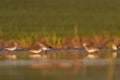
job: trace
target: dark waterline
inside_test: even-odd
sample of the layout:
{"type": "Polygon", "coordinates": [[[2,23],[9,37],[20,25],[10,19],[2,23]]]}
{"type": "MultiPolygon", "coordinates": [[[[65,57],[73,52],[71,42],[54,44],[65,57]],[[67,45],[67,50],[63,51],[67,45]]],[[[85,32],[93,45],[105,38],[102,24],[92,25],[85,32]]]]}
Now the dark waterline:
{"type": "MultiPolygon", "coordinates": [[[[72,48],[70,49],[55,49],[47,50],[48,53],[63,52],[70,52],[71,53],[78,52],[82,53],[87,52],[84,48],[72,48]]],[[[22,53],[29,52],[29,50],[25,49],[27,50],[23,50],[19,49],[21,50],[16,50],[12,52],[11,51],[7,51],[0,49],[0,53],[2,53],[0,54],[9,52],[14,53],[22,53]]],[[[98,53],[102,53],[103,51],[103,53],[109,50],[105,48],[101,49],[98,53]]],[[[120,49],[117,49],[119,50],[115,51],[119,53],[120,51],[120,49]]],[[[40,52],[43,53],[44,53],[44,51],[40,52]]],[[[114,52],[114,51],[113,50],[113,52],[114,52]]]]}

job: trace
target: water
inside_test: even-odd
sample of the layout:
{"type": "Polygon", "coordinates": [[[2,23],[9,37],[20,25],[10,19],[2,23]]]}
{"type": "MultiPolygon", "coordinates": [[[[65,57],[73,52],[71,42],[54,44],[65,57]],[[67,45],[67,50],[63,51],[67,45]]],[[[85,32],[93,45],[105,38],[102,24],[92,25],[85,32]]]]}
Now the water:
{"type": "Polygon", "coordinates": [[[32,80],[119,80],[120,68],[120,54],[115,52],[105,52],[89,54],[85,52],[81,52],[83,53],[77,51],[73,52],[72,51],[68,51],[66,52],[49,52],[47,55],[43,53],[44,54],[35,54],[23,52],[24,53],[17,52],[19,53],[12,53],[6,52],[8,53],[1,54],[0,59],[0,80],[27,80],[25,79],[32,80]]]}

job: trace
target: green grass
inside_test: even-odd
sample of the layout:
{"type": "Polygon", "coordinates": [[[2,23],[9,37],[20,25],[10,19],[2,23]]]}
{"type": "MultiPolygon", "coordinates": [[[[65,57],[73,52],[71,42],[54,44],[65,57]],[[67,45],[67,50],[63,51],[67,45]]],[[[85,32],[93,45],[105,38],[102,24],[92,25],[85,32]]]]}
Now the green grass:
{"type": "Polygon", "coordinates": [[[105,35],[120,36],[120,11],[120,4],[119,6],[120,1],[118,0],[72,0],[0,0],[0,38],[5,39],[19,39],[25,37],[25,38],[29,36],[34,38],[35,37],[54,36],[55,33],[58,36],[63,37],[74,36],[74,27],[77,26],[78,34],[78,36],[100,35],[105,35]]]}

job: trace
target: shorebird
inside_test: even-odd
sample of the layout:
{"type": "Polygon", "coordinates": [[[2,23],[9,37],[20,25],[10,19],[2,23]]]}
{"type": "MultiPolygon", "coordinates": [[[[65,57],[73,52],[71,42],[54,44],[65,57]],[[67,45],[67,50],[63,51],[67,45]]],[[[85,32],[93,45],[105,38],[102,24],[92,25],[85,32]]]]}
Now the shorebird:
{"type": "Polygon", "coordinates": [[[12,52],[17,49],[18,44],[19,43],[15,42],[9,47],[4,48],[4,50],[11,51],[12,52]]]}
{"type": "Polygon", "coordinates": [[[119,46],[114,43],[112,44],[112,48],[115,52],[116,51],[119,49],[119,46]]]}
{"type": "Polygon", "coordinates": [[[88,53],[93,53],[99,51],[99,49],[97,48],[88,48],[86,43],[83,43],[83,46],[88,53]]]}
{"type": "Polygon", "coordinates": [[[38,46],[33,49],[29,50],[29,52],[36,53],[40,53],[42,50],[43,49],[39,46],[38,46]]]}
{"type": "Polygon", "coordinates": [[[114,50],[112,54],[113,58],[116,58],[118,54],[117,53],[118,49],[120,49],[120,45],[116,45],[114,42],[112,45],[112,49],[114,50]]]}
{"type": "Polygon", "coordinates": [[[39,46],[41,47],[43,51],[45,51],[46,54],[47,52],[47,51],[52,49],[54,47],[52,47],[44,42],[40,42],[39,46]]]}

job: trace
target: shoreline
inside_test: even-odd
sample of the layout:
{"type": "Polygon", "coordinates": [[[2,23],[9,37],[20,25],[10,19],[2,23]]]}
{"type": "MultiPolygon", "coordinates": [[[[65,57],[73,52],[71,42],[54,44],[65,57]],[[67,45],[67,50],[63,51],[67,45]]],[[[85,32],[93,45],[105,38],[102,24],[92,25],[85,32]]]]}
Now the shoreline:
{"type": "Polygon", "coordinates": [[[112,36],[108,35],[104,36],[97,35],[91,36],[86,36],[82,37],[84,36],[81,37],[76,35],[77,36],[71,37],[67,37],[51,36],[52,37],[48,36],[44,37],[40,38],[42,37],[38,38],[38,37],[33,39],[32,37],[26,37],[19,39],[13,39],[15,38],[11,39],[0,39],[0,49],[2,49],[6,46],[10,45],[10,43],[14,42],[18,42],[19,48],[26,49],[28,49],[35,46],[36,44],[42,41],[43,41],[52,46],[55,48],[61,48],[65,49],[72,48],[80,48],[84,46],[82,45],[84,42],[91,46],[97,47],[101,47],[103,46],[107,47],[111,47],[112,43],[120,44],[120,37],[118,36],[112,36]]]}

